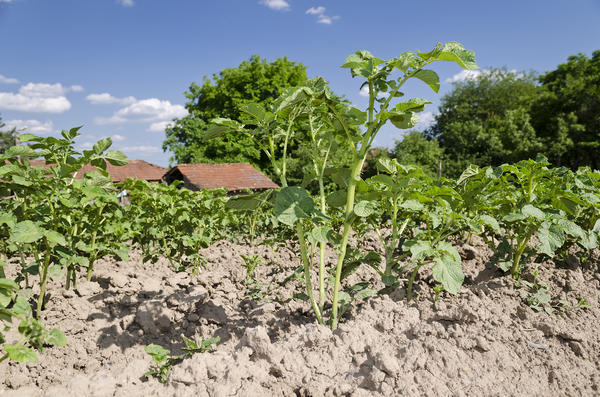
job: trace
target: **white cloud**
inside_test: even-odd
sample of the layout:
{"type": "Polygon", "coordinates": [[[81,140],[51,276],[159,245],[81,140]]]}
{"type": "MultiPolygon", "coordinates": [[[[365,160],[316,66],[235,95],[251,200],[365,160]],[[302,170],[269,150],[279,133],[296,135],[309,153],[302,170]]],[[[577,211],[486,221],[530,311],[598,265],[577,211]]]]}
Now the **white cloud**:
{"type": "Polygon", "coordinates": [[[66,87],[59,83],[54,84],[42,83],[28,83],[21,86],[17,93],[11,92],[0,92],[0,109],[15,110],[25,112],[54,113],[63,113],[71,108],[71,104],[65,95],[69,92],[74,91],[80,91],[84,88],[78,85],[66,87]]]}
{"type": "Polygon", "coordinates": [[[10,3],[13,1],[11,0],[0,0],[0,3],[10,3]]]}
{"type": "Polygon", "coordinates": [[[286,11],[290,9],[290,4],[285,0],[260,0],[260,4],[264,5],[271,9],[279,11],[286,11]]]}
{"type": "Polygon", "coordinates": [[[159,147],[146,145],[142,145],[138,146],[132,146],[122,147],[118,149],[124,152],[132,152],[153,153],[158,153],[162,151],[163,150],[159,147]]]}
{"type": "MultiPolygon", "coordinates": [[[[6,76],[0,74],[0,83],[9,84],[15,84],[19,83],[19,80],[15,78],[11,78],[5,77],[6,76]]],[[[2,1],[0,0],[0,1],[1,3],[2,1]]]]}
{"type": "Polygon", "coordinates": [[[117,0],[118,3],[123,6],[127,7],[131,7],[135,4],[133,0],[117,0]]]}
{"type": "Polygon", "coordinates": [[[111,136],[112,140],[116,142],[124,141],[126,138],[124,136],[117,134],[115,134],[111,136]]]}
{"type": "Polygon", "coordinates": [[[461,81],[469,80],[473,80],[477,78],[482,72],[479,70],[467,70],[465,69],[449,78],[448,78],[444,81],[447,83],[453,83],[461,81]]]}
{"type": "Polygon", "coordinates": [[[306,14],[319,15],[324,13],[326,9],[325,8],[325,7],[320,6],[318,7],[313,7],[309,8],[306,12],[306,14]]]}
{"type": "Polygon", "coordinates": [[[172,104],[168,101],[155,98],[147,98],[149,99],[136,100],[132,103],[116,111],[112,116],[107,118],[99,117],[94,120],[98,124],[116,124],[132,122],[135,123],[151,123],[147,130],[152,131],[163,131],[165,127],[172,119],[177,118],[185,117],[188,113],[184,106],[180,105],[172,104]]]}
{"type": "Polygon", "coordinates": [[[326,8],[322,6],[317,6],[319,7],[312,7],[308,9],[305,13],[310,15],[314,15],[317,16],[317,23],[327,24],[327,25],[331,24],[334,20],[336,20],[340,18],[339,16],[335,16],[331,17],[325,14],[326,8]]]}
{"type": "Polygon", "coordinates": [[[365,97],[369,97],[369,91],[370,93],[369,87],[368,85],[364,85],[360,90],[359,95],[365,97]]]}
{"type": "Polygon", "coordinates": [[[157,132],[163,132],[166,128],[168,126],[172,124],[170,121],[159,121],[161,122],[156,122],[151,124],[148,129],[148,131],[157,132]]]}
{"type": "Polygon", "coordinates": [[[115,97],[108,93],[103,93],[99,94],[89,94],[86,98],[90,103],[95,104],[115,104],[128,105],[132,104],[136,102],[136,98],[132,96],[121,98],[115,97]]]}
{"type": "Polygon", "coordinates": [[[74,85],[70,87],[70,90],[74,92],[81,92],[85,89],[80,85],[74,85]]]}
{"type": "Polygon", "coordinates": [[[5,121],[6,126],[5,128],[11,129],[16,128],[19,133],[30,133],[40,135],[47,135],[52,134],[58,132],[54,128],[52,121],[41,122],[41,121],[30,119],[32,120],[11,120],[5,121]]]}
{"type": "Polygon", "coordinates": [[[418,114],[419,118],[419,120],[416,126],[415,127],[420,130],[423,130],[431,126],[435,121],[435,116],[432,112],[426,111],[418,114]]]}

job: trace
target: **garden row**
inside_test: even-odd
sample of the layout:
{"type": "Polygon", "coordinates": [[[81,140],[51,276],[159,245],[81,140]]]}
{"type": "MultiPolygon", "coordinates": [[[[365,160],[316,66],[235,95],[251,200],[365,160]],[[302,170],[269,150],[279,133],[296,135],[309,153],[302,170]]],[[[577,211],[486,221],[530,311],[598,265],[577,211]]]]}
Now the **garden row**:
{"type": "Polygon", "coordinates": [[[343,67],[350,68],[353,75],[363,77],[369,89],[369,106],[365,112],[347,105],[331,94],[320,77],[284,93],[269,110],[255,103],[243,107],[243,120],[215,119],[206,133],[207,140],[225,133],[248,134],[260,144],[280,179],[281,189],[228,199],[224,191],[194,191],[129,179],[121,187],[130,193],[131,205],[121,207],[116,199],[116,188],[105,173],[106,162],[117,165],[127,162],[122,152],[108,150],[112,142],[107,138],[81,153],[73,149],[78,128],[62,132],[62,138],[21,135],[24,145],[12,147],[1,157],[0,248],[3,257],[0,266],[0,341],[4,352],[0,360],[36,361],[35,351],[47,345],[65,343],[64,335],[57,329],[46,330],[40,322],[49,278],[63,278],[65,288],[75,288],[82,273],[90,280],[97,259],[108,256],[128,257],[129,249],[141,249],[144,262],[166,257],[174,270],[199,272],[204,262],[198,251],[217,239],[245,238],[253,242],[257,235],[266,244],[286,244],[291,238],[298,243],[301,262],[293,276],[304,279],[305,291],[296,297],[310,301],[316,320],[335,328],[352,301],[406,287],[409,300],[418,270],[429,268],[438,290],[456,294],[464,281],[460,256],[453,244],[457,239],[480,234],[494,253],[493,263],[518,280],[526,263],[551,256],[563,261],[572,252],[584,256],[597,247],[600,230],[600,172],[587,169],[550,168],[544,157],[498,167],[468,168],[458,180],[433,179],[414,166],[399,164],[396,160],[380,159],[377,164],[378,174],[368,179],[360,176],[378,130],[388,121],[400,128],[412,128],[428,101],[418,98],[391,104],[403,95],[399,90],[409,78],[418,78],[437,92],[440,80],[436,73],[424,67],[435,61],[452,61],[467,69],[475,68],[474,54],[453,41],[426,53],[407,52],[386,62],[362,50],[349,57],[343,67]],[[311,137],[309,150],[314,172],[306,175],[302,186],[287,186],[286,169],[289,142],[299,130],[311,137]],[[386,287],[375,291],[366,281],[348,285],[341,282],[363,265],[373,267],[386,287]],[[350,245],[351,234],[358,237],[371,230],[377,233],[384,249],[381,253],[350,245]],[[348,144],[354,153],[346,167],[329,167],[331,147],[348,144]],[[99,170],[76,178],[80,169],[89,162],[99,170]],[[326,247],[334,247],[338,258],[331,264],[326,259],[326,247]],[[41,157],[52,167],[32,166],[28,160],[41,157]]]}

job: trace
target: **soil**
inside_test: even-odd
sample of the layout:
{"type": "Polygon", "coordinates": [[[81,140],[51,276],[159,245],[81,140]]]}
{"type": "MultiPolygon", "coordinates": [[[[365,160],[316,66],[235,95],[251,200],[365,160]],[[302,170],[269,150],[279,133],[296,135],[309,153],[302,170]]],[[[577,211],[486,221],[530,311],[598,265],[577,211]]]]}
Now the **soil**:
{"type": "MultiPolygon", "coordinates": [[[[64,291],[58,281],[49,288],[51,295],[43,314],[45,326],[63,329],[69,343],[64,347],[50,347],[39,355],[38,364],[0,363],[0,396],[389,396],[555,396],[600,395],[600,335],[596,329],[600,321],[600,278],[598,254],[583,264],[574,255],[562,267],[552,263],[527,263],[526,280],[538,268],[538,282],[548,285],[555,314],[534,311],[525,301],[531,291],[489,266],[490,252],[479,240],[459,247],[467,280],[459,295],[435,294],[426,268],[422,272],[415,286],[416,299],[407,302],[402,288],[390,295],[370,297],[354,304],[335,332],[317,324],[307,303],[296,299],[290,301],[298,280],[283,288],[273,281],[282,281],[298,264],[296,252],[284,247],[276,252],[265,246],[250,247],[221,240],[202,252],[209,263],[198,275],[172,272],[165,259],[154,264],[140,262],[140,256],[134,254],[130,262],[100,261],[91,282],[81,281],[76,291],[64,291]],[[175,364],[166,385],[143,375],[153,364],[143,347],[154,342],[178,354],[183,346],[181,335],[222,338],[213,351],[192,356],[175,364]],[[240,255],[258,255],[266,262],[254,272],[264,294],[250,298],[240,255]],[[558,300],[569,302],[570,307],[559,307],[558,300]],[[591,307],[577,307],[582,298],[591,307]]],[[[373,272],[364,267],[349,282],[369,280],[381,288],[373,272]]],[[[367,240],[362,243],[376,247],[375,242],[367,240]]]]}

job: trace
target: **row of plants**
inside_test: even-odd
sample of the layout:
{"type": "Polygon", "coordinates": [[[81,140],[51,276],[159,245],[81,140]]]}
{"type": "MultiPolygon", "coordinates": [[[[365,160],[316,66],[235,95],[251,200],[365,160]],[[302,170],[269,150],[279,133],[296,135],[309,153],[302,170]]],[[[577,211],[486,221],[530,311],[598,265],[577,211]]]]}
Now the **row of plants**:
{"type": "Polygon", "coordinates": [[[222,118],[213,119],[203,138],[207,140],[226,134],[236,133],[251,137],[269,158],[282,187],[275,195],[258,194],[232,200],[229,207],[249,210],[268,203],[276,220],[295,231],[300,254],[305,293],[298,295],[309,301],[317,321],[336,328],[341,316],[353,300],[392,290],[402,285],[405,278],[408,298],[412,297],[412,286],[420,269],[427,267],[439,288],[453,294],[458,292],[464,280],[460,255],[452,243],[459,236],[476,234],[482,236],[495,253],[494,261],[500,269],[519,279],[524,265],[533,255],[564,256],[572,246],[577,245],[587,252],[596,247],[600,229],[599,210],[598,172],[586,169],[574,173],[565,168],[551,169],[544,158],[493,168],[469,167],[457,181],[442,178],[432,179],[418,167],[401,165],[396,160],[380,159],[377,163],[377,175],[363,180],[362,172],[374,141],[381,127],[388,122],[400,129],[413,128],[419,119],[417,115],[430,102],[422,98],[403,99],[402,87],[408,79],[420,79],[436,92],[441,88],[439,76],[426,66],[437,61],[451,61],[466,69],[476,68],[474,53],[454,41],[425,52],[406,52],[395,58],[383,60],[366,51],[359,51],[347,58],[343,68],[349,68],[353,76],[365,79],[360,88],[368,87],[369,103],[365,111],[349,106],[332,95],[322,78],[311,79],[301,87],[288,89],[268,109],[257,103],[243,105],[241,121],[222,118]],[[306,130],[310,139],[308,150],[313,170],[306,175],[301,186],[288,186],[286,175],[289,143],[300,128],[306,130]],[[365,282],[343,286],[341,282],[363,264],[371,266],[380,276],[385,288],[376,292],[365,282]],[[385,248],[383,254],[363,250],[349,244],[351,235],[360,236],[369,230],[375,230],[385,248]],[[330,153],[336,145],[348,145],[354,156],[345,167],[329,167],[330,153]],[[335,263],[325,263],[325,249],[332,246],[338,255],[335,263]]]}
{"type": "MultiPolygon", "coordinates": [[[[113,256],[126,262],[132,249],[139,249],[143,254],[143,261],[157,261],[159,257],[166,257],[175,271],[198,271],[205,261],[199,254],[200,248],[205,247],[215,239],[238,238],[248,220],[236,213],[226,210],[227,196],[224,190],[196,192],[165,185],[136,180],[127,180],[120,187],[113,184],[106,171],[107,163],[117,166],[126,164],[127,160],[123,153],[109,149],[112,143],[110,138],[100,140],[90,150],[76,151],[73,144],[80,128],[63,131],[61,137],[39,137],[29,134],[20,135],[20,141],[26,144],[10,147],[0,158],[0,239],[0,343],[4,352],[0,360],[10,359],[23,362],[38,360],[35,351],[51,344],[63,345],[66,341],[59,329],[46,330],[41,323],[41,315],[46,303],[47,287],[50,280],[63,280],[64,289],[76,288],[80,277],[91,280],[97,259],[113,256]],[[117,198],[117,192],[127,189],[133,205],[121,206],[117,198]],[[97,171],[80,174],[86,163],[95,166],[97,171]]],[[[252,216],[254,228],[249,231],[250,235],[265,228],[269,218],[258,210],[252,216]]]]}
{"type": "MultiPolygon", "coordinates": [[[[234,132],[254,139],[270,161],[282,188],[230,198],[225,191],[193,192],[176,185],[169,186],[128,179],[120,188],[128,191],[132,205],[120,207],[115,188],[105,170],[107,161],[115,166],[127,163],[124,154],[109,150],[111,139],[100,140],[91,150],[74,151],[78,128],[62,132],[62,138],[21,135],[24,145],[12,147],[1,158],[0,237],[0,319],[5,327],[2,333],[17,332],[22,338],[8,345],[0,333],[5,358],[21,361],[35,360],[35,350],[49,344],[64,344],[64,335],[57,330],[46,330],[39,322],[49,279],[64,279],[64,288],[75,288],[80,274],[90,279],[97,259],[111,255],[127,260],[130,249],[141,249],[144,262],[166,257],[174,270],[199,270],[204,262],[198,251],[218,239],[247,238],[252,245],[256,237],[274,247],[295,237],[301,263],[294,275],[303,279],[304,292],[295,296],[309,301],[317,321],[335,329],[343,314],[355,300],[405,287],[409,300],[418,271],[427,269],[439,289],[455,295],[464,281],[461,258],[453,243],[458,239],[480,234],[494,252],[494,264],[519,279],[525,265],[535,256],[564,258],[575,245],[584,256],[597,247],[600,228],[600,173],[586,168],[575,172],[564,168],[552,169],[544,158],[488,168],[469,167],[458,180],[431,177],[418,168],[382,158],[376,163],[377,175],[363,178],[364,164],[379,130],[388,122],[403,130],[414,126],[428,101],[419,97],[401,101],[403,84],[410,79],[419,79],[437,92],[441,84],[437,73],[425,67],[436,61],[451,61],[466,69],[475,68],[474,54],[453,41],[427,52],[406,52],[395,58],[383,61],[364,50],[350,56],[342,67],[349,68],[353,76],[363,78],[370,95],[366,111],[352,107],[330,93],[324,80],[316,77],[300,87],[289,89],[267,109],[253,102],[242,107],[242,122],[222,118],[214,119],[204,139],[234,132]],[[289,144],[299,129],[311,139],[307,148],[312,166],[300,186],[289,186],[287,177],[289,144]],[[371,266],[385,287],[377,290],[366,282],[341,283],[361,266],[371,266]],[[383,252],[370,251],[351,243],[351,236],[360,237],[371,230],[377,234],[384,248],[383,252]],[[332,149],[346,144],[354,155],[344,167],[330,165],[332,149]],[[327,263],[325,252],[329,246],[338,254],[335,263],[327,263]],[[16,260],[21,265],[7,277],[2,269],[16,260]],[[79,176],[82,167],[91,162],[99,171],[79,176]],[[43,158],[50,167],[31,165],[35,158],[43,158]],[[29,306],[35,299],[35,311],[29,306]]],[[[257,296],[263,294],[251,277],[261,258],[246,257],[247,282],[257,296]]],[[[159,366],[172,361],[164,351],[156,351],[159,366]]]]}

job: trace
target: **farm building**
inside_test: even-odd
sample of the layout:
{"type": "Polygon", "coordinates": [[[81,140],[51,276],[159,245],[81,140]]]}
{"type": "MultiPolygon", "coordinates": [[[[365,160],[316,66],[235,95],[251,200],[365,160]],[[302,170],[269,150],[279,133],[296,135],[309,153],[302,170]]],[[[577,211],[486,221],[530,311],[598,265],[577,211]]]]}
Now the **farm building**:
{"type": "Polygon", "coordinates": [[[183,182],[183,186],[191,190],[195,190],[224,188],[228,190],[230,194],[234,194],[246,189],[257,191],[280,187],[268,177],[248,163],[226,163],[224,164],[181,164],[176,166],[171,169],[164,175],[163,179],[168,185],[178,180],[183,182]]]}
{"type": "MultiPolygon", "coordinates": [[[[129,160],[128,164],[121,166],[114,166],[107,162],[106,170],[111,178],[113,182],[122,182],[129,178],[134,178],[148,181],[149,182],[161,182],[163,175],[167,172],[167,168],[154,165],[143,160],[129,160]]],[[[89,164],[84,166],[78,174],[79,177],[88,172],[98,170],[89,164]]],[[[44,160],[33,160],[29,162],[35,166],[45,165],[44,160]]]]}

